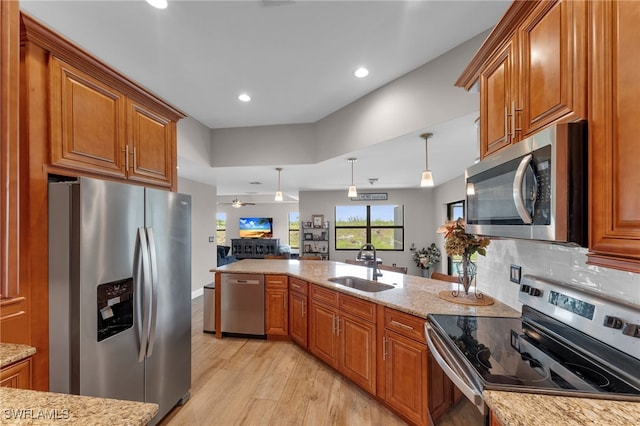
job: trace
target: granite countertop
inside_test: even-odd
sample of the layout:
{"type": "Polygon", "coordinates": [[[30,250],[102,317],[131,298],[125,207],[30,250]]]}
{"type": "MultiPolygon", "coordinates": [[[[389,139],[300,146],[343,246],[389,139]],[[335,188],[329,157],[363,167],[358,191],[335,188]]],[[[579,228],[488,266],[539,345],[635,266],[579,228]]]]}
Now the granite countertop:
{"type": "Polygon", "coordinates": [[[377,292],[366,292],[344,286],[328,281],[330,277],[345,276],[352,276],[371,279],[371,268],[332,261],[316,261],[308,260],[302,261],[290,259],[285,260],[275,259],[246,259],[212,269],[211,272],[234,273],[273,274],[283,274],[299,278],[309,282],[333,289],[401,311],[426,319],[427,314],[452,314],[490,316],[521,317],[519,312],[500,302],[496,301],[493,305],[485,306],[471,306],[452,303],[439,298],[438,293],[443,290],[452,289],[454,284],[432,279],[386,271],[382,271],[383,275],[377,279],[382,283],[394,284],[396,288],[377,292]]]}
{"type": "MultiPolygon", "coordinates": [[[[72,395],[4,387],[0,387],[0,424],[5,425],[49,424],[56,423],[87,425],[145,425],[158,413],[158,404],[72,395]]],[[[0,343],[0,367],[4,367],[27,358],[36,352],[35,348],[27,345],[7,343],[0,343]]]]}
{"type": "Polygon", "coordinates": [[[498,391],[484,391],[483,396],[487,405],[504,426],[585,426],[589,425],[598,426],[621,426],[636,425],[640,420],[640,403],[636,402],[619,401],[534,394],[498,391]]]}
{"type": "Polygon", "coordinates": [[[146,425],[158,412],[158,404],[101,398],[36,391],[1,387],[0,392],[0,398],[2,405],[0,412],[0,422],[4,425],[25,425],[29,424],[40,425],[50,424],[103,425],[107,426],[128,425],[146,425]]]}
{"type": "Polygon", "coordinates": [[[0,369],[6,366],[22,360],[36,353],[36,349],[30,346],[21,344],[5,343],[0,342],[0,369]]]}

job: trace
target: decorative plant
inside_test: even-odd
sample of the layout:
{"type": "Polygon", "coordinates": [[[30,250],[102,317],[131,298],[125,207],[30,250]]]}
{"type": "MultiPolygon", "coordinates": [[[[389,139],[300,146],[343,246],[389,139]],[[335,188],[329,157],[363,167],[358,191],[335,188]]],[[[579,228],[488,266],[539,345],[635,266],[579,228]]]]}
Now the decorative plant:
{"type": "Polygon", "coordinates": [[[470,256],[476,252],[482,256],[486,256],[486,248],[490,243],[490,238],[465,233],[465,221],[460,218],[454,221],[447,221],[444,226],[440,228],[438,232],[444,232],[445,246],[445,250],[449,256],[470,256]]]}
{"type": "MultiPolygon", "coordinates": [[[[457,265],[460,283],[463,285],[465,295],[468,295],[471,286],[475,278],[476,268],[475,264],[471,260],[471,256],[475,253],[486,256],[486,248],[490,243],[490,238],[465,233],[465,221],[460,218],[454,221],[447,221],[444,226],[439,229],[438,232],[444,232],[445,244],[445,250],[449,256],[462,256],[462,261],[457,265]]],[[[455,289],[452,293],[457,297],[458,293],[455,289]]]]}
{"type": "Polygon", "coordinates": [[[429,268],[439,262],[441,258],[441,253],[437,246],[433,242],[429,247],[418,250],[413,244],[410,249],[412,253],[412,258],[415,264],[419,267],[423,269],[429,268]]]}

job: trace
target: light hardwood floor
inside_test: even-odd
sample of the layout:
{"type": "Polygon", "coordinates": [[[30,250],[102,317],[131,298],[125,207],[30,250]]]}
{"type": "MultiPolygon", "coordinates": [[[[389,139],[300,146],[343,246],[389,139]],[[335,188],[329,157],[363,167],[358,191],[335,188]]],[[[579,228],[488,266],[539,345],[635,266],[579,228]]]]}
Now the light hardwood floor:
{"type": "MultiPolygon", "coordinates": [[[[192,302],[192,375],[191,398],[184,406],[175,408],[160,424],[164,426],[185,425],[311,425],[315,426],[332,425],[406,425],[406,423],[346,379],[292,343],[238,338],[216,339],[213,335],[202,332],[202,296],[192,302]]],[[[455,415],[452,420],[438,422],[438,426],[466,426],[470,423],[459,423],[455,415]]]]}

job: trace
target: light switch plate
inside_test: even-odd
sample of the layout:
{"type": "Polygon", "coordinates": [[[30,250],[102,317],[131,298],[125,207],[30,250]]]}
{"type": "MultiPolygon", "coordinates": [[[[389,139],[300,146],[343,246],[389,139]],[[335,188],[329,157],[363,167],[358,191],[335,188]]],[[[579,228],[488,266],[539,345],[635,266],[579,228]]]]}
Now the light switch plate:
{"type": "Polygon", "coordinates": [[[516,283],[516,284],[520,284],[521,276],[521,267],[517,265],[512,264],[510,267],[510,281],[516,283]]]}
{"type": "Polygon", "coordinates": [[[214,242],[214,238],[215,237],[211,236],[209,238],[209,243],[213,243],[214,242]]]}

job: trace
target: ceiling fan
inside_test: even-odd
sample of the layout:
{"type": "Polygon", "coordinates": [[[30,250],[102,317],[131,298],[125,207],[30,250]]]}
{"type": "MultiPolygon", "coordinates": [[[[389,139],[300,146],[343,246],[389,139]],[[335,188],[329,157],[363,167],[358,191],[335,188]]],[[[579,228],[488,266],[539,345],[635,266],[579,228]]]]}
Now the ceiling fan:
{"type": "Polygon", "coordinates": [[[242,207],[246,205],[255,205],[255,203],[249,202],[242,202],[237,198],[233,200],[231,204],[233,208],[238,208],[242,207]]]}

